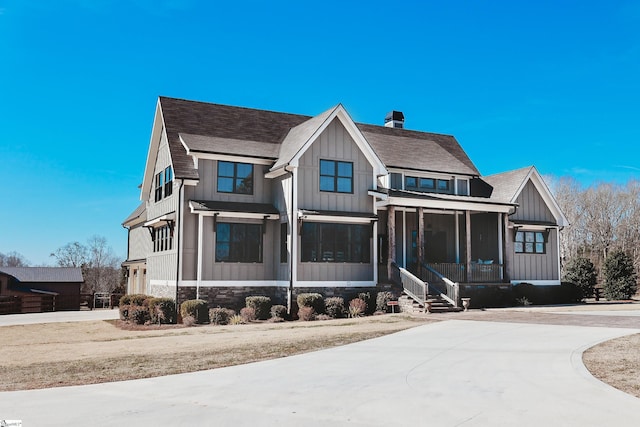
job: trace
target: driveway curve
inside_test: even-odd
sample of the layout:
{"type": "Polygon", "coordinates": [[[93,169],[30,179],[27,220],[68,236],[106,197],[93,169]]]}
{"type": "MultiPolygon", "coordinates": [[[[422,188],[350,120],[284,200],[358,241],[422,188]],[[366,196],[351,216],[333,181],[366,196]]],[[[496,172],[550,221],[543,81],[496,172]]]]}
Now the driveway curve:
{"type": "Polygon", "coordinates": [[[581,351],[599,342],[640,331],[633,329],[449,320],[419,327],[376,339],[327,350],[280,359],[214,370],[133,381],[51,389],[0,393],[0,419],[20,419],[28,426],[77,425],[118,426],[122,425],[247,426],[393,425],[482,426],[597,425],[640,426],[640,400],[594,379],[581,362],[581,351]]]}

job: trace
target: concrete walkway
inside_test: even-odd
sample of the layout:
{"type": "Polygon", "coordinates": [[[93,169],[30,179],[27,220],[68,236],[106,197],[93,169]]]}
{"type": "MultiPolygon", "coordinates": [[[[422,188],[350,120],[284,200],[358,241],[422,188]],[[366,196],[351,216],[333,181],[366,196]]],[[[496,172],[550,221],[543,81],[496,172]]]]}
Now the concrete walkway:
{"type": "Polygon", "coordinates": [[[450,320],[423,326],[373,340],[298,356],[215,370],[124,382],[19,392],[0,392],[0,419],[22,419],[27,426],[86,425],[106,426],[137,425],[231,426],[322,426],[331,425],[392,426],[423,425],[446,426],[584,426],[599,425],[640,426],[640,400],[602,383],[591,376],[581,362],[581,351],[599,342],[640,331],[634,329],[450,320]]]}

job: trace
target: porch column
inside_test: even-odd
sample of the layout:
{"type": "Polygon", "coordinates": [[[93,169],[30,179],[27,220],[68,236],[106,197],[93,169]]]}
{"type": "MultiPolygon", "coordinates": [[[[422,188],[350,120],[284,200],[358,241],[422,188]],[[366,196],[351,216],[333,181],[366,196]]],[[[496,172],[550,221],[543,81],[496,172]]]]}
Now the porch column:
{"type": "Polygon", "coordinates": [[[203,257],[202,250],[203,252],[203,222],[204,220],[203,215],[198,215],[198,240],[197,244],[198,250],[197,260],[196,295],[196,299],[200,299],[200,287],[202,279],[203,257]]]}
{"type": "Polygon", "coordinates": [[[467,281],[469,284],[472,280],[471,265],[472,258],[471,251],[471,215],[468,209],[465,213],[465,219],[466,241],[466,273],[467,281]]]}
{"type": "Polygon", "coordinates": [[[509,270],[510,266],[509,264],[514,252],[513,243],[513,235],[508,228],[509,220],[508,214],[504,213],[502,217],[503,219],[503,227],[504,231],[503,236],[504,247],[503,260],[502,259],[503,266],[502,277],[503,281],[508,282],[510,279],[509,270]]]}
{"type": "Polygon", "coordinates": [[[417,271],[420,273],[422,269],[422,265],[424,261],[424,247],[425,243],[424,230],[424,208],[420,206],[417,210],[418,218],[418,225],[417,246],[417,250],[418,266],[417,271]]]}
{"type": "Polygon", "coordinates": [[[393,262],[395,262],[396,245],[395,236],[395,206],[388,206],[387,213],[388,247],[387,273],[389,281],[393,280],[392,268],[391,266],[393,262]]]}

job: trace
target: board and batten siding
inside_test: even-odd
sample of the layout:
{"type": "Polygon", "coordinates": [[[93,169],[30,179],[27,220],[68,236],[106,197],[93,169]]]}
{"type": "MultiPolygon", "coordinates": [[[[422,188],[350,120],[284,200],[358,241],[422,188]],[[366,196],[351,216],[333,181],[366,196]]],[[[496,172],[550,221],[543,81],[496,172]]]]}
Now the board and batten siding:
{"type": "MultiPolygon", "coordinates": [[[[203,217],[203,232],[202,281],[242,281],[275,280],[273,257],[273,247],[272,242],[276,239],[274,231],[277,223],[279,231],[279,222],[271,220],[267,222],[266,233],[263,234],[262,263],[215,262],[215,237],[213,217],[203,217]]],[[[262,224],[262,221],[226,218],[218,218],[218,223],[245,223],[262,224]]]]}
{"type": "Polygon", "coordinates": [[[518,207],[515,213],[510,217],[514,220],[541,221],[555,222],[556,220],[543,199],[532,182],[529,180],[516,200],[518,207]]]}
{"type": "Polygon", "coordinates": [[[176,185],[176,181],[174,178],[172,195],[168,197],[164,197],[159,201],[155,203],[155,175],[160,172],[165,170],[166,167],[171,166],[171,159],[165,132],[163,132],[158,149],[158,153],[152,179],[152,183],[147,204],[147,218],[150,220],[154,219],[169,213],[176,212],[178,203],[178,189],[176,185]]]}
{"type": "Polygon", "coordinates": [[[141,260],[146,258],[152,251],[152,242],[150,233],[147,227],[140,225],[134,227],[129,230],[129,244],[128,259],[133,260],[141,260]]]}
{"type": "Polygon", "coordinates": [[[545,254],[528,254],[514,253],[512,256],[512,262],[508,264],[509,270],[509,276],[512,281],[536,281],[559,280],[559,268],[558,264],[559,260],[558,247],[558,233],[556,229],[552,229],[549,233],[545,254]]]}
{"type": "Polygon", "coordinates": [[[299,161],[298,192],[298,209],[361,212],[367,212],[374,213],[373,206],[373,198],[368,195],[368,191],[374,188],[373,175],[373,169],[365,156],[338,119],[332,122],[302,156],[299,161]],[[321,192],[319,188],[319,171],[321,159],[329,160],[353,162],[353,182],[354,190],[353,194],[321,192]]]}
{"type": "MultiPolygon", "coordinates": [[[[334,119],[301,157],[298,168],[298,185],[297,192],[299,209],[350,212],[365,212],[374,213],[373,200],[368,194],[368,190],[374,188],[373,173],[373,168],[363,153],[339,120],[334,119]],[[319,187],[320,169],[320,159],[353,162],[353,194],[321,192],[319,187]]],[[[373,280],[375,264],[371,258],[369,263],[364,264],[354,263],[300,262],[301,251],[299,249],[296,253],[297,263],[297,281],[319,281],[344,282],[346,286],[351,282],[373,280]]],[[[298,236],[297,247],[301,249],[301,238],[298,236]]],[[[373,248],[370,242],[370,257],[373,257],[373,248]]]]}
{"type": "MultiPolygon", "coordinates": [[[[527,254],[510,252],[511,263],[507,263],[509,270],[508,275],[512,281],[534,281],[559,280],[558,229],[551,229],[545,246],[546,254],[527,254]]],[[[518,207],[515,214],[511,216],[512,220],[548,222],[556,223],[556,219],[532,182],[529,180],[516,200],[518,207]]],[[[508,236],[513,242],[513,230],[508,236]]],[[[527,227],[523,226],[520,231],[527,231],[527,227]]],[[[514,245],[509,245],[512,252],[514,245]]]]}

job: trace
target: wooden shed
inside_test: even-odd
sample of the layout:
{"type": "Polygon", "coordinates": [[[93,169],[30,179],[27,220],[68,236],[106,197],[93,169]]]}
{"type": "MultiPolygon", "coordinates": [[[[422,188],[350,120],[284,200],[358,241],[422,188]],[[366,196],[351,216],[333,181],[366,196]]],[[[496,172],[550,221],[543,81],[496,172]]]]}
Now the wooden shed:
{"type": "Polygon", "coordinates": [[[0,298],[3,302],[4,309],[0,310],[0,313],[14,312],[19,313],[70,310],[80,310],[80,288],[84,281],[81,268],[53,267],[0,267],[0,298]]]}

